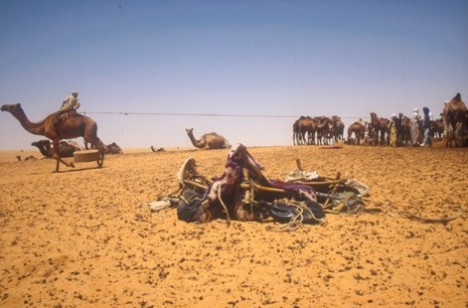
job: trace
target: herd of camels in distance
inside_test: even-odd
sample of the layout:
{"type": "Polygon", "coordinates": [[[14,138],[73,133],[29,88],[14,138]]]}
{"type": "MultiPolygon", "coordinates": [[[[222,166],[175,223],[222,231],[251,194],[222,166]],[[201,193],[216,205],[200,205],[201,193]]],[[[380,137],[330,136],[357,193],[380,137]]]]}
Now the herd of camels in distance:
{"type": "MultiPolygon", "coordinates": [[[[114,143],[106,145],[97,137],[97,123],[89,117],[72,110],[64,120],[59,120],[59,113],[52,113],[40,122],[31,122],[26,115],[20,103],[17,104],[6,104],[1,107],[1,111],[6,111],[12,114],[20,123],[23,128],[30,133],[48,138],[33,143],[45,157],[50,157],[56,159],[56,168],[54,172],[58,172],[60,163],[70,167],[74,167],[73,163],[66,162],[61,158],[73,156],[74,152],[83,149],[75,142],[62,140],[83,137],[87,150],[89,142],[92,149],[96,149],[99,153],[98,166],[102,166],[105,154],[119,154],[123,153],[120,147],[114,143]]],[[[346,141],[344,137],[345,125],[338,116],[326,117],[316,117],[302,116],[293,123],[293,145],[332,145],[340,140],[348,144],[359,145],[389,145],[389,125],[391,120],[377,116],[375,112],[370,112],[370,122],[356,121],[348,127],[346,141]]],[[[444,138],[446,147],[456,146],[465,146],[468,133],[468,111],[458,92],[449,102],[445,103],[440,118],[432,121],[432,133],[434,138],[444,138]]],[[[222,136],[213,132],[202,135],[200,139],[196,139],[193,133],[193,129],[186,129],[186,133],[195,147],[203,149],[220,149],[229,147],[228,141],[222,136]]],[[[410,119],[400,113],[398,117],[397,146],[412,145],[410,130],[410,119]]],[[[156,152],[164,149],[150,148],[156,152]]],[[[422,129],[421,122],[418,126],[422,129]]]]}

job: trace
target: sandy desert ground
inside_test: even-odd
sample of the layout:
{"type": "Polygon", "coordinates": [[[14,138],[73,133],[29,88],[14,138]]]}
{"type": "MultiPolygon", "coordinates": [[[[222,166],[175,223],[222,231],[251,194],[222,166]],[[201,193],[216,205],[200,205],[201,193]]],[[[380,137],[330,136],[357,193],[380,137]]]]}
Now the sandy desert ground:
{"type": "Polygon", "coordinates": [[[176,171],[188,157],[195,157],[203,176],[221,176],[228,150],[177,150],[154,153],[147,149],[106,157],[103,168],[97,169],[94,163],[79,163],[76,169],[61,168],[62,172],[53,175],[55,164],[52,160],[17,161],[16,155],[41,157],[37,151],[4,151],[0,153],[0,307],[334,307],[368,306],[468,307],[468,149],[367,147],[345,146],[340,149],[323,149],[317,146],[248,148],[249,152],[266,167],[264,174],[270,179],[281,179],[296,168],[296,158],[300,159],[303,167],[325,176],[334,176],[339,170],[344,177],[352,176],[370,186],[371,194],[367,199],[366,208],[381,209],[385,212],[366,212],[355,215],[327,215],[327,225],[305,225],[294,232],[278,232],[269,230],[276,223],[234,222],[229,228],[223,219],[200,225],[178,221],[175,208],[151,213],[146,203],[177,189],[176,171]],[[436,219],[457,217],[448,223],[426,223],[400,215],[402,211],[422,217],[436,219]]]}

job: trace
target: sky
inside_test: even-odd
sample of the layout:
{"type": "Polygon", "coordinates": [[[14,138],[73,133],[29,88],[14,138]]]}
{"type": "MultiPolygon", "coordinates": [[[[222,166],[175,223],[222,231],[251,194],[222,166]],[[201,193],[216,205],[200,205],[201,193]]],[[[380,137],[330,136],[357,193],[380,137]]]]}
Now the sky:
{"type": "MultiPolygon", "coordinates": [[[[145,1],[115,0],[109,1],[65,0],[0,0],[0,105],[20,103],[31,121],[36,123],[59,109],[64,98],[74,90],[79,91],[80,110],[98,123],[98,135],[105,144],[115,142],[123,148],[172,147],[192,147],[184,129],[194,128],[195,138],[212,130],[224,136],[231,144],[240,143],[250,146],[292,145],[292,124],[300,115],[321,116],[340,115],[347,126],[360,118],[367,120],[371,111],[382,117],[401,112],[409,116],[414,108],[429,107],[436,118],[442,110],[444,102],[460,92],[465,103],[468,91],[468,1],[464,0],[324,1],[145,1]]],[[[34,149],[30,143],[45,138],[27,133],[10,113],[0,112],[0,149],[34,149]]]]}

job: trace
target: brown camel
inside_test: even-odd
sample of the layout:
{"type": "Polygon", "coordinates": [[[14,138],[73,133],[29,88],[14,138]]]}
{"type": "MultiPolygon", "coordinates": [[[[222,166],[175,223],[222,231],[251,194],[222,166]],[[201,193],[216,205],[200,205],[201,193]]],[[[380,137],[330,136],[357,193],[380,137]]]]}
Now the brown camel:
{"type": "Polygon", "coordinates": [[[227,140],[222,136],[214,132],[207,133],[203,135],[200,139],[196,139],[193,134],[193,128],[189,129],[185,129],[193,145],[198,148],[205,149],[220,149],[229,148],[230,146],[227,140]]]}
{"type": "Polygon", "coordinates": [[[386,144],[386,136],[389,132],[388,130],[389,120],[385,118],[378,117],[376,113],[372,112],[370,114],[371,118],[371,122],[369,125],[369,130],[372,130],[371,134],[374,136],[375,140],[375,145],[379,145],[379,136],[380,138],[380,144],[382,145],[386,144]]]}
{"type": "Polygon", "coordinates": [[[311,118],[308,116],[300,116],[300,118],[295,121],[293,125],[293,144],[296,145],[300,145],[307,144],[307,143],[305,135],[307,131],[311,128],[310,123],[311,122],[307,123],[306,122],[310,121],[311,118]]]}
{"type": "Polygon", "coordinates": [[[304,116],[306,117],[301,117],[299,123],[299,136],[302,140],[304,145],[305,144],[309,144],[307,145],[315,144],[315,142],[316,122],[309,116],[304,116]],[[306,135],[307,133],[307,137],[306,139],[306,135]]]}
{"type": "MultiPolygon", "coordinates": [[[[105,145],[107,146],[106,147],[105,154],[123,154],[123,150],[114,142],[110,144],[105,145]]],[[[95,149],[96,147],[92,145],[90,146],[88,141],[84,140],[84,145],[86,150],[91,149],[95,149]]]]}
{"type": "MultiPolygon", "coordinates": [[[[31,155],[26,157],[25,156],[24,161],[28,161],[32,160],[33,161],[37,160],[37,158],[31,155]]],[[[18,161],[22,161],[22,159],[21,155],[17,155],[16,157],[18,161]]]]}
{"type": "Polygon", "coordinates": [[[60,158],[59,151],[59,141],[63,139],[69,139],[81,137],[88,141],[100,151],[101,157],[98,163],[98,167],[102,167],[106,147],[97,136],[97,123],[89,117],[76,113],[76,111],[71,111],[68,113],[68,117],[59,121],[57,113],[50,114],[46,118],[39,122],[31,122],[27,117],[20,104],[7,105],[3,105],[0,110],[9,112],[18,120],[25,130],[32,134],[45,136],[47,138],[53,140],[54,158],[57,160],[55,172],[59,171],[60,162],[70,167],[74,167],[73,163],[67,163],[60,158]]]}
{"type": "Polygon", "coordinates": [[[293,145],[298,145],[302,144],[302,136],[300,136],[299,126],[300,124],[300,120],[304,118],[302,115],[301,117],[294,122],[293,127],[293,145]]]}
{"type": "MultiPolygon", "coordinates": [[[[47,157],[48,158],[52,158],[54,154],[54,151],[51,146],[51,141],[47,139],[43,139],[32,143],[31,145],[37,147],[43,156],[47,157]]],[[[81,149],[65,141],[60,141],[59,145],[59,149],[58,153],[61,158],[68,157],[73,157],[74,152],[78,151],[81,149]]]]}
{"type": "Polygon", "coordinates": [[[324,116],[320,116],[322,117],[316,117],[315,120],[317,124],[316,128],[317,140],[317,144],[324,145],[330,145],[335,143],[335,140],[333,136],[333,126],[332,119],[328,117],[324,116]]]}
{"type": "Polygon", "coordinates": [[[431,127],[432,137],[435,138],[442,138],[444,133],[444,122],[443,118],[440,118],[433,121],[431,121],[431,127]]]}
{"type": "Polygon", "coordinates": [[[153,153],[154,152],[161,152],[165,151],[164,148],[160,148],[156,149],[155,147],[151,145],[151,147],[150,147],[153,153]]]}
{"type": "Polygon", "coordinates": [[[332,116],[331,120],[333,127],[333,137],[335,138],[335,142],[341,140],[343,140],[344,136],[344,129],[345,125],[344,123],[339,116],[333,115],[335,116],[332,116]]]}
{"type": "Polygon", "coordinates": [[[348,143],[351,144],[355,144],[360,145],[362,139],[363,140],[365,136],[365,126],[359,122],[355,122],[349,126],[348,129],[348,143]],[[354,141],[352,138],[353,132],[355,137],[354,141]]]}
{"type": "Polygon", "coordinates": [[[464,127],[468,127],[468,111],[466,106],[464,102],[462,101],[460,93],[457,93],[445,106],[443,112],[443,116],[446,127],[446,148],[454,145],[458,147],[457,139],[459,138],[463,140],[465,137],[462,133],[461,136],[456,136],[456,131],[461,132],[465,131],[464,127]]]}
{"type": "Polygon", "coordinates": [[[106,145],[107,149],[105,153],[108,154],[123,154],[123,150],[114,142],[113,143],[106,145]]]}
{"type": "Polygon", "coordinates": [[[399,116],[400,122],[399,133],[398,131],[399,137],[398,144],[403,145],[410,145],[411,143],[411,119],[408,117],[400,113],[399,116]]]}

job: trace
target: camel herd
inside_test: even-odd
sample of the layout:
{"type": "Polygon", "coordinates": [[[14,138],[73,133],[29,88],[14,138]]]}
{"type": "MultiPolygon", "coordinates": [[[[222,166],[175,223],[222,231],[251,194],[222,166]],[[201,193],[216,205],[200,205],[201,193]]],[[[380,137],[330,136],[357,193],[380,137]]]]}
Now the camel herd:
{"type": "Polygon", "coordinates": [[[340,117],[336,116],[328,117],[323,116],[319,117],[302,116],[293,123],[293,145],[311,145],[318,144],[322,145],[333,144],[339,140],[343,140],[343,135],[345,126],[340,117]]]}
{"type": "MultiPolygon", "coordinates": [[[[123,153],[120,147],[114,143],[106,145],[97,137],[97,125],[94,120],[73,110],[69,112],[68,117],[64,120],[58,121],[58,113],[51,114],[39,122],[30,122],[20,104],[2,105],[1,111],[6,111],[12,114],[20,123],[25,130],[32,134],[44,136],[50,140],[41,140],[33,143],[45,157],[52,157],[57,160],[55,172],[58,172],[60,163],[72,167],[73,163],[68,163],[61,158],[73,156],[74,152],[82,149],[75,143],[61,140],[83,137],[86,145],[90,143],[92,148],[99,150],[102,163],[105,154],[119,154],[123,153]]],[[[376,113],[370,112],[370,122],[358,121],[351,124],[348,128],[347,144],[356,144],[383,145],[389,143],[390,124],[392,120],[397,128],[397,145],[406,145],[416,143],[411,138],[410,129],[411,119],[401,114],[390,119],[378,117],[376,113]]],[[[325,117],[318,117],[302,116],[293,123],[293,145],[309,145],[318,144],[323,145],[334,144],[339,140],[344,140],[344,131],[345,125],[339,116],[325,117]]],[[[444,107],[441,119],[432,122],[432,132],[435,138],[445,136],[446,146],[452,146],[467,145],[468,127],[468,111],[458,92],[444,107]]],[[[205,149],[215,149],[230,148],[229,142],[222,136],[214,132],[202,135],[200,139],[196,139],[192,128],[185,130],[194,147],[205,149]]],[[[423,125],[419,125],[420,130],[423,125]]]]}
{"type": "MultiPolygon", "coordinates": [[[[328,117],[318,117],[302,116],[293,123],[293,145],[334,144],[340,140],[352,145],[390,145],[390,130],[392,122],[395,126],[396,132],[396,139],[395,146],[418,145],[422,143],[422,117],[416,117],[412,119],[401,113],[395,115],[390,119],[380,117],[374,112],[370,112],[370,121],[368,122],[361,119],[348,126],[346,141],[343,135],[344,125],[340,117],[336,116],[328,117]],[[420,131],[416,134],[420,139],[412,137],[411,131],[416,129],[420,131]],[[412,121],[417,123],[412,126],[412,121]]],[[[468,112],[465,104],[462,100],[459,92],[449,102],[445,103],[443,111],[440,118],[430,121],[431,129],[430,128],[432,138],[441,138],[445,136],[446,146],[464,146],[468,145],[468,112]]]]}
{"type": "MultiPolygon", "coordinates": [[[[339,140],[351,145],[388,145],[389,141],[391,120],[377,116],[376,112],[370,112],[370,122],[361,119],[348,126],[346,139],[344,135],[344,125],[339,116],[325,117],[325,116],[313,118],[309,116],[302,116],[293,123],[293,145],[335,145],[339,140]]],[[[411,119],[400,113],[395,120],[397,124],[398,146],[412,145],[410,130],[411,124],[411,119]]],[[[431,122],[433,137],[439,138],[443,136],[444,126],[442,118],[431,122]]],[[[418,119],[418,126],[422,133],[422,119],[418,119]]]]}

